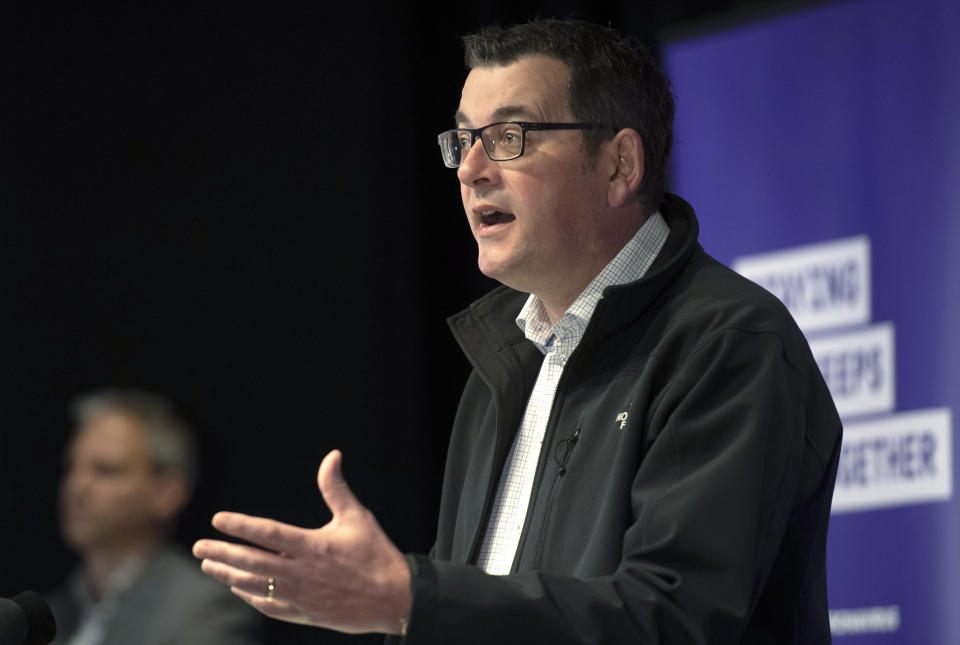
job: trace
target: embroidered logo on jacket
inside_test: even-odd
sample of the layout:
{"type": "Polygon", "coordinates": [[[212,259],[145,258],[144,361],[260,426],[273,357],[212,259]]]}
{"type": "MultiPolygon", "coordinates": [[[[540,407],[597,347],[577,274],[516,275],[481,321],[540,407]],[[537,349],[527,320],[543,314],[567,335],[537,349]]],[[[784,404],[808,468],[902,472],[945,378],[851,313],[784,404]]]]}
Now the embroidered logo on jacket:
{"type": "Polygon", "coordinates": [[[616,421],[620,423],[619,429],[623,430],[625,426],[629,415],[627,411],[623,411],[616,416],[616,421]]]}

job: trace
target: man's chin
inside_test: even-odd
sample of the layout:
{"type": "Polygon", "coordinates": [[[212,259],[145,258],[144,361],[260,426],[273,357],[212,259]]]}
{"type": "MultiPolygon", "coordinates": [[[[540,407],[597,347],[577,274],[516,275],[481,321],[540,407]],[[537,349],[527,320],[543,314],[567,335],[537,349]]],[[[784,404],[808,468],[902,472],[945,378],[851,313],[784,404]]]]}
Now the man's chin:
{"type": "Polygon", "coordinates": [[[496,262],[485,261],[481,258],[478,262],[478,268],[483,275],[487,277],[495,280],[507,286],[510,286],[510,272],[504,269],[502,265],[496,262]]]}
{"type": "Polygon", "coordinates": [[[499,265],[493,266],[485,266],[480,263],[479,268],[481,273],[487,277],[495,280],[501,284],[512,289],[526,293],[532,292],[527,281],[524,281],[517,271],[511,271],[499,265]]]}
{"type": "Polygon", "coordinates": [[[90,522],[74,521],[67,523],[61,524],[61,532],[64,542],[76,551],[83,551],[94,547],[104,540],[101,530],[95,525],[90,522]]]}
{"type": "Polygon", "coordinates": [[[492,245],[481,245],[478,254],[478,268],[482,274],[509,286],[511,281],[511,276],[517,272],[517,266],[516,258],[500,249],[492,248],[492,245]]]}

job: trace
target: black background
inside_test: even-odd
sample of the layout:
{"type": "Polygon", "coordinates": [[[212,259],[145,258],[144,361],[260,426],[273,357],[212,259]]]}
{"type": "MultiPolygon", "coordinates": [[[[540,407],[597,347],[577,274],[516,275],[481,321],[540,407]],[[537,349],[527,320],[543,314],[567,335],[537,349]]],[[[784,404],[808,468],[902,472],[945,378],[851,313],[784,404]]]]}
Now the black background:
{"type": "MultiPolygon", "coordinates": [[[[55,507],[70,398],[110,384],[148,388],[168,394],[199,433],[203,463],[201,483],[176,536],[185,545],[212,533],[207,520],[218,509],[238,510],[317,527],[330,518],[315,487],[316,467],[327,450],[343,448],[345,476],[403,551],[427,551],[432,540],[447,433],[467,367],[446,328],[445,319],[492,286],[475,268],[475,248],[460,207],[456,176],[440,162],[434,134],[450,126],[465,73],[458,36],[484,24],[517,22],[536,16],[580,17],[634,32],[656,48],[667,33],[745,14],[770,3],[721,1],[625,2],[526,2],[454,3],[443,12],[400,3],[314,4],[313,9],[229,5],[174,9],[133,4],[111,9],[63,8],[35,2],[0,9],[0,515],[0,596],[54,587],[75,562],[58,537],[55,507]]],[[[340,635],[272,622],[271,640],[295,643],[357,641],[340,635]]]]}

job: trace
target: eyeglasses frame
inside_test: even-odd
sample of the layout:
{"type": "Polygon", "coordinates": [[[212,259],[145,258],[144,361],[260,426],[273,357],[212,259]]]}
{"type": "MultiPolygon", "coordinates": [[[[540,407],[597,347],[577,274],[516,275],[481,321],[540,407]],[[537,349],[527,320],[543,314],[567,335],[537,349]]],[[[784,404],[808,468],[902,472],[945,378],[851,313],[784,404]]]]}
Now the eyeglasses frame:
{"type": "MultiPolygon", "coordinates": [[[[611,127],[587,123],[534,122],[516,121],[501,121],[488,124],[480,128],[455,128],[442,132],[437,135],[438,144],[443,152],[442,136],[455,132],[466,132],[471,134],[470,150],[475,144],[477,139],[480,139],[484,150],[490,160],[495,162],[508,161],[521,157],[525,151],[526,135],[527,131],[575,130],[602,129],[611,127]],[[495,159],[487,148],[486,143],[482,135],[483,131],[491,127],[507,124],[518,125],[521,129],[521,145],[520,150],[516,155],[501,159],[495,159]]],[[[449,168],[459,168],[461,164],[454,166],[447,164],[445,156],[441,154],[445,165],[449,168]]]]}

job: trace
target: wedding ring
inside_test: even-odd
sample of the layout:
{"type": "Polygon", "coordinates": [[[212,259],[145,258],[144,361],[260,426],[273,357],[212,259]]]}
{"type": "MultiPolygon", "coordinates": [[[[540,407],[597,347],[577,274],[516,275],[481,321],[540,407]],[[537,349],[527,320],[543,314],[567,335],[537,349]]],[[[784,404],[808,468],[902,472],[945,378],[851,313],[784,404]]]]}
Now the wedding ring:
{"type": "Polygon", "coordinates": [[[272,600],[274,596],[275,588],[275,580],[273,577],[269,577],[267,581],[267,588],[266,597],[268,600],[272,600]]]}

